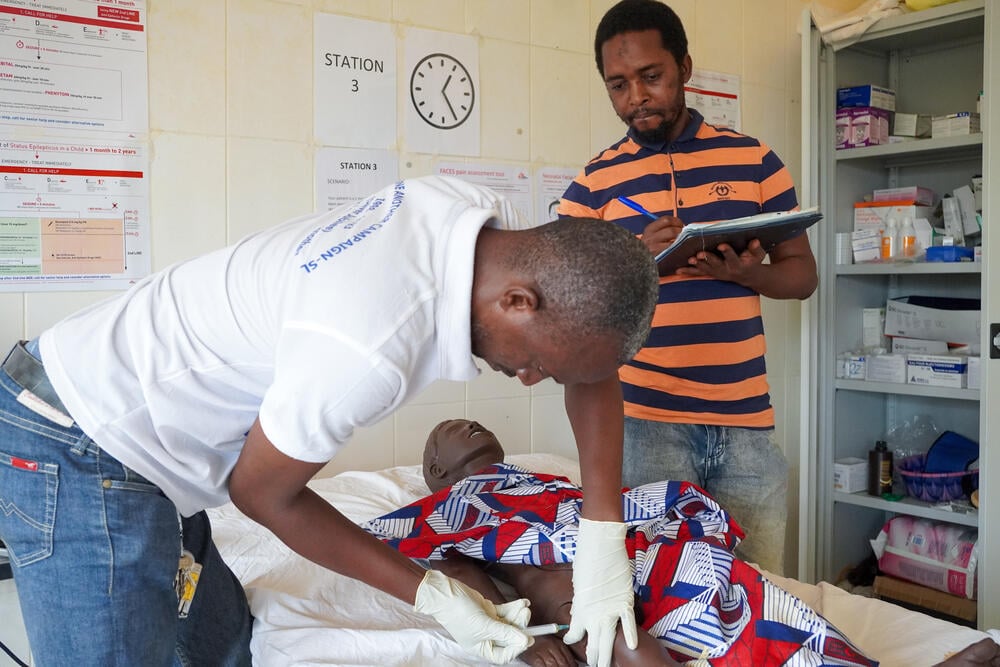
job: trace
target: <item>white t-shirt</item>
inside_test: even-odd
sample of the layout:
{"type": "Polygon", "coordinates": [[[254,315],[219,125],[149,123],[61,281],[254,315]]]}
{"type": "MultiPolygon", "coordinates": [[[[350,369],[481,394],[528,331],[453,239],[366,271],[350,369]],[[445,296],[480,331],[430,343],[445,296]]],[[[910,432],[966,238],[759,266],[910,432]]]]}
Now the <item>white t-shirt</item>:
{"type": "Polygon", "coordinates": [[[401,181],[355,204],[331,212],[300,218],[250,236],[232,246],[174,265],[141,281],[127,292],[68,317],[41,336],[40,353],[53,386],[75,421],[100,447],[159,486],[185,516],[228,501],[228,479],[248,431],[258,414],[264,431],[280,452],[309,463],[329,461],[357,428],[377,422],[436,379],[467,381],[479,373],[471,355],[470,312],[475,241],[483,225],[514,229],[527,227],[509,202],[490,191],[456,179],[435,176],[401,181]]]}

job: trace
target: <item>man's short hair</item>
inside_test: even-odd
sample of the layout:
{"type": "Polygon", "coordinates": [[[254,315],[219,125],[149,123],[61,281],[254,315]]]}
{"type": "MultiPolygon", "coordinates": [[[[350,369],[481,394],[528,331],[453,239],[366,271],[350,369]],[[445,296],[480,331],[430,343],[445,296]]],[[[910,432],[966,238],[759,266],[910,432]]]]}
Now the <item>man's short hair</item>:
{"type": "Polygon", "coordinates": [[[511,254],[506,260],[511,267],[535,278],[541,298],[540,310],[547,316],[546,326],[556,342],[571,342],[609,334],[621,340],[620,364],[629,361],[645,343],[658,297],[659,278],[655,262],[649,250],[634,234],[612,222],[589,218],[565,217],[528,230],[534,237],[526,250],[511,254]]]}
{"type": "Polygon", "coordinates": [[[683,25],[678,15],[668,6],[655,0],[622,0],[607,11],[596,29],[595,44],[595,58],[599,73],[604,77],[602,48],[605,42],[622,33],[643,31],[656,29],[660,32],[663,48],[673,55],[678,65],[682,64],[684,59],[688,54],[688,42],[683,25]]]}

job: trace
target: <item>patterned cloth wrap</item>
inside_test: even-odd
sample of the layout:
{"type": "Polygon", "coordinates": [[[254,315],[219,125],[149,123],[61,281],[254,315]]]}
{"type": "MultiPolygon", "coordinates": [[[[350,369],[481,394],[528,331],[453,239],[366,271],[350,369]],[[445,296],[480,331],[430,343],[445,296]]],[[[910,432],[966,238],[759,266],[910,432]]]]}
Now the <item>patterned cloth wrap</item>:
{"type": "MultiPolygon", "coordinates": [[[[675,658],[690,665],[809,665],[876,666],[827,621],[795,597],[770,582],[755,569],[735,558],[732,551],[743,537],[742,529],[702,488],[688,482],[663,481],[623,492],[624,518],[629,528],[626,540],[627,551],[634,560],[634,585],[644,629],[659,639],[675,658]]],[[[405,507],[362,524],[365,529],[411,558],[442,559],[450,549],[482,561],[532,565],[573,562],[582,500],[581,489],[564,477],[530,472],[511,464],[497,464],[405,507]]]]}

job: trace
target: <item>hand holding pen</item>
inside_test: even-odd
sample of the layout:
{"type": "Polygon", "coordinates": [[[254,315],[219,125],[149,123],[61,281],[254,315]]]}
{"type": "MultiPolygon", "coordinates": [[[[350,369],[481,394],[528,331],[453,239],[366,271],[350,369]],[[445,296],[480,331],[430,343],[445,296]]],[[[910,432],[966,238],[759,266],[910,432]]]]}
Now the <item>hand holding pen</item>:
{"type": "Polygon", "coordinates": [[[628,197],[620,196],[616,199],[621,203],[644,216],[652,221],[643,230],[640,238],[654,256],[658,254],[671,245],[683,227],[683,221],[671,215],[656,215],[628,197]]]}

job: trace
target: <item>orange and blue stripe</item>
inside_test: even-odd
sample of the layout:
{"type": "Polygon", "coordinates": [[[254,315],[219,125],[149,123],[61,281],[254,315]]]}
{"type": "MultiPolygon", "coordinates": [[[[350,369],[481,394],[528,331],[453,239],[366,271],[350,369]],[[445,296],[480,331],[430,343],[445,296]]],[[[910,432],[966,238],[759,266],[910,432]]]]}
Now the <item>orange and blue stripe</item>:
{"type": "MultiPolygon", "coordinates": [[[[620,371],[627,415],[647,420],[755,428],[773,428],[774,422],[764,359],[766,347],[758,293],[737,284],[708,278],[662,277],[660,295],[649,340],[639,354],[620,371]]],[[[641,144],[629,135],[590,161],[563,195],[559,214],[607,219],[639,235],[650,221],[616,199],[625,196],[656,215],[674,215],[686,223],[717,221],[768,212],[794,210],[798,205],[791,176],[775,153],[760,141],[734,131],[710,125],[693,109],[692,118],[683,134],[673,142],[657,146],[641,144]]]]}

